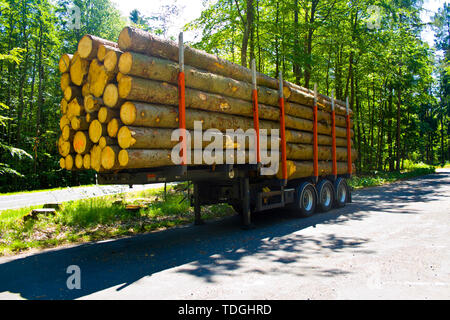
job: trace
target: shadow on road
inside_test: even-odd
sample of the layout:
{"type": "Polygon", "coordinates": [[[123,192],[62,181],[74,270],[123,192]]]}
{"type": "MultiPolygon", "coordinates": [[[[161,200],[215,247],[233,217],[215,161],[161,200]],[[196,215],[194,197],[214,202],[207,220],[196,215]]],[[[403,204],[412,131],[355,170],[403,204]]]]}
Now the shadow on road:
{"type": "MultiPolygon", "coordinates": [[[[306,228],[322,224],[342,224],[349,220],[363,220],[368,214],[419,213],[403,209],[408,202],[423,201],[431,201],[440,197],[439,189],[442,184],[448,184],[450,175],[446,173],[427,176],[419,180],[413,180],[377,188],[372,188],[360,191],[355,194],[353,203],[341,209],[316,215],[306,219],[298,219],[285,212],[272,212],[255,215],[253,220],[256,228],[243,232],[239,227],[239,218],[233,217],[209,223],[203,226],[189,226],[122,239],[96,243],[85,244],[74,247],[51,250],[10,260],[0,264],[0,292],[18,293],[21,297],[29,299],[73,299],[94,293],[115,286],[120,290],[142,278],[178,266],[177,272],[189,274],[200,278],[206,282],[215,282],[214,277],[220,275],[231,275],[232,271],[242,268],[241,261],[248,256],[257,255],[258,259],[264,259],[284,265],[300,261],[307,261],[308,257],[346,250],[351,250],[356,254],[372,254],[363,247],[370,240],[356,237],[344,237],[334,234],[311,237],[303,235],[301,231],[306,228]],[[82,288],[78,290],[68,290],[66,286],[67,275],[66,270],[69,265],[78,265],[81,269],[82,288]]],[[[340,269],[325,269],[320,266],[305,266],[309,271],[314,270],[316,275],[328,277],[348,272],[340,269]]],[[[272,274],[285,271],[259,269],[258,266],[253,266],[253,272],[272,274]]],[[[291,271],[299,276],[303,276],[302,269],[291,271]]]]}

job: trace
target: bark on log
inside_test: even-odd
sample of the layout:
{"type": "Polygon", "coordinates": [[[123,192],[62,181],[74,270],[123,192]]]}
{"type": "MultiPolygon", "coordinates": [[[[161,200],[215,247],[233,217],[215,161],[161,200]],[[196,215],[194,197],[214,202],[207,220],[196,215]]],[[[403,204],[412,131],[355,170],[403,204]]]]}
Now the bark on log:
{"type": "MultiPolygon", "coordinates": [[[[296,179],[313,176],[314,174],[314,169],[313,162],[307,161],[287,161],[287,165],[288,179],[296,179]]],[[[319,161],[318,165],[319,171],[319,176],[330,175],[332,172],[332,161],[319,161]]],[[[348,169],[347,162],[337,162],[337,174],[346,174],[348,169]]],[[[280,179],[282,178],[281,165],[276,176],[280,179]]]]}
{"type": "MultiPolygon", "coordinates": [[[[121,55],[119,62],[119,69],[122,74],[148,79],[166,82],[176,85],[178,80],[178,64],[171,61],[141,54],[133,52],[126,52],[121,55]]],[[[185,72],[186,86],[190,88],[217,94],[248,101],[252,101],[252,92],[253,86],[249,83],[240,81],[214,74],[209,72],[205,72],[189,66],[185,66],[185,72]]],[[[285,102],[285,109],[286,114],[306,119],[313,119],[313,112],[311,106],[300,105],[292,102],[285,102]]],[[[258,103],[278,107],[279,103],[278,91],[273,89],[258,86],[258,103]]],[[[331,124],[331,114],[328,112],[318,111],[318,121],[324,120],[331,124]]],[[[336,124],[345,128],[346,124],[344,117],[336,116],[336,124]]]]}
{"type": "MultiPolygon", "coordinates": [[[[144,127],[122,126],[117,135],[117,139],[119,146],[123,149],[133,148],[134,149],[171,149],[179,142],[171,140],[173,129],[144,127]]],[[[218,138],[223,139],[223,148],[237,148],[241,146],[238,143],[239,140],[222,132],[218,138]]],[[[295,155],[304,151],[295,144],[288,143],[287,148],[291,150],[291,154],[295,155]]],[[[337,138],[336,142],[338,147],[346,147],[346,139],[341,138],[337,138]]],[[[192,130],[188,131],[191,137],[191,148],[195,148],[194,143],[196,136],[192,130]]],[[[202,147],[206,147],[211,142],[202,140],[202,147]]],[[[266,148],[271,148],[271,140],[267,139],[266,148]]],[[[249,149],[249,137],[245,141],[245,148],[249,149]]],[[[308,144],[300,144],[304,146],[308,144]]],[[[262,140],[260,145],[263,145],[262,140]]]]}
{"type": "MultiPolygon", "coordinates": [[[[120,112],[121,121],[126,125],[141,127],[172,128],[178,128],[178,109],[173,107],[134,102],[127,102],[122,105],[120,112]]],[[[239,128],[245,131],[253,127],[253,120],[248,118],[191,109],[186,109],[186,129],[190,130],[194,129],[194,121],[202,121],[203,130],[214,128],[224,132],[228,129],[235,129],[239,128]]],[[[313,140],[313,133],[291,130],[286,130],[286,141],[293,143],[302,143],[311,144],[313,140]]],[[[278,124],[271,121],[260,120],[260,129],[266,129],[269,135],[271,129],[278,129],[278,124]]],[[[332,138],[329,136],[318,134],[318,143],[322,145],[331,145],[332,138]]]]}
{"type": "MultiPolygon", "coordinates": [[[[123,51],[132,51],[145,54],[150,56],[154,56],[163,58],[178,62],[178,44],[170,40],[165,40],[158,38],[147,32],[133,27],[125,27],[120,33],[118,42],[119,48],[123,51]]],[[[185,46],[184,53],[184,58],[185,64],[193,67],[239,80],[245,81],[251,83],[252,79],[251,69],[249,69],[200,50],[185,46]]],[[[257,73],[257,81],[258,85],[276,89],[278,88],[278,81],[261,73],[257,73]]]]}
{"type": "MultiPolygon", "coordinates": [[[[134,77],[124,76],[119,83],[119,96],[123,99],[178,106],[178,88],[165,82],[161,82],[152,80],[134,77]]],[[[251,102],[200,91],[195,89],[186,88],[185,95],[187,108],[195,108],[213,112],[229,114],[240,116],[253,117],[253,106],[251,102]]],[[[304,131],[313,131],[313,122],[309,120],[287,115],[285,118],[286,127],[304,131]]],[[[279,109],[275,107],[259,104],[259,110],[260,118],[268,120],[279,121],[279,109]]],[[[331,134],[331,126],[322,121],[318,123],[318,133],[331,134]]],[[[341,137],[346,136],[346,129],[341,127],[336,127],[336,136],[341,137]]]]}
{"type": "Polygon", "coordinates": [[[91,35],[86,35],[79,41],[78,45],[78,49],[77,51],[82,58],[89,60],[96,58],[98,49],[100,45],[108,45],[108,46],[117,48],[118,47],[117,43],[104,39],[91,35]]]}
{"type": "MultiPolygon", "coordinates": [[[[119,48],[123,51],[131,51],[141,53],[146,55],[159,57],[178,62],[178,44],[175,42],[158,38],[147,32],[133,27],[126,27],[120,33],[118,42],[119,48]]],[[[200,69],[235,79],[252,83],[252,73],[250,69],[236,64],[200,50],[185,46],[184,53],[185,64],[200,69]]],[[[257,83],[262,86],[278,90],[278,80],[257,72],[257,83]]],[[[297,86],[284,80],[284,97],[288,99],[292,91],[299,95],[303,93],[308,94],[304,90],[300,90],[297,86]]],[[[345,104],[338,108],[339,109],[345,107],[345,104]]]]}

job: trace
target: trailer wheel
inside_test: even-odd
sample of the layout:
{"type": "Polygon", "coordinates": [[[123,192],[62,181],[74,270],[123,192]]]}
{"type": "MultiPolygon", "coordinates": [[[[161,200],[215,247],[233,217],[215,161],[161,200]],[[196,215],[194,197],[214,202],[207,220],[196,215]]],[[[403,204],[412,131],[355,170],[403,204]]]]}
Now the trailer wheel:
{"type": "Polygon", "coordinates": [[[323,179],[318,184],[316,188],[317,190],[318,198],[318,202],[317,204],[319,211],[323,212],[327,212],[328,211],[332,208],[334,200],[334,189],[333,185],[329,180],[323,179]]]}
{"type": "Polygon", "coordinates": [[[335,197],[336,201],[335,202],[337,207],[343,207],[345,206],[347,201],[348,201],[349,193],[347,183],[345,179],[343,178],[338,178],[335,182],[334,186],[335,190],[335,197]]]}
{"type": "Polygon", "coordinates": [[[293,207],[295,214],[304,217],[308,217],[313,215],[316,207],[317,199],[317,195],[315,187],[309,182],[304,182],[297,188],[296,193],[296,199],[293,207]]]}

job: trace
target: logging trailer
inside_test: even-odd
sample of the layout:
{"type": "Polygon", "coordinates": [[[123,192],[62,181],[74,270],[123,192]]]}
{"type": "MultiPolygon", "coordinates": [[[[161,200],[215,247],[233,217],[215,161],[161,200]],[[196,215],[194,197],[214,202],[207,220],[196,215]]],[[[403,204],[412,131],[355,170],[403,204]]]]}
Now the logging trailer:
{"type": "MultiPolygon", "coordinates": [[[[256,153],[257,164],[230,164],[206,166],[204,165],[186,166],[186,155],[180,154],[183,158],[181,165],[143,169],[128,169],[117,172],[107,172],[99,173],[97,181],[101,184],[125,184],[129,185],[168,182],[193,181],[194,191],[190,201],[195,213],[195,224],[202,224],[201,215],[201,205],[208,205],[220,203],[230,204],[241,215],[243,227],[248,229],[251,225],[251,213],[280,208],[290,209],[297,215],[303,217],[311,216],[317,211],[325,212],[335,207],[343,207],[347,202],[351,202],[351,189],[346,180],[352,175],[352,168],[350,126],[350,118],[347,98],[346,104],[347,108],[347,174],[337,175],[334,97],[332,92],[332,175],[319,176],[318,164],[317,99],[317,91],[316,84],[314,89],[313,126],[313,176],[306,178],[287,180],[285,122],[283,90],[283,80],[280,72],[279,88],[281,165],[282,173],[282,179],[260,175],[261,164],[260,159],[258,101],[255,64],[253,59],[252,66],[253,90],[252,94],[254,127],[256,134],[256,153]]],[[[179,129],[185,129],[185,100],[184,53],[183,36],[180,32],[179,43],[179,58],[180,70],[178,79],[179,97],[179,129]]],[[[181,141],[185,145],[186,141],[185,136],[181,141]]]]}

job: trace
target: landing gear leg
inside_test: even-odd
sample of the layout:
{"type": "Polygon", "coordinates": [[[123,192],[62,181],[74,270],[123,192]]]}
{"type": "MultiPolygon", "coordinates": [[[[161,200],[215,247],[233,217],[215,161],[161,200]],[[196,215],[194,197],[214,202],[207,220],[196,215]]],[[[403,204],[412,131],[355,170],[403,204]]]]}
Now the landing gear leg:
{"type": "Polygon", "coordinates": [[[199,191],[199,187],[198,183],[194,183],[194,215],[195,213],[194,224],[197,225],[202,225],[205,223],[204,222],[201,218],[201,209],[199,191]]]}
{"type": "Polygon", "coordinates": [[[250,229],[254,226],[251,224],[251,220],[250,199],[250,192],[249,181],[248,177],[241,179],[242,201],[242,228],[246,230],[250,229]]]}

